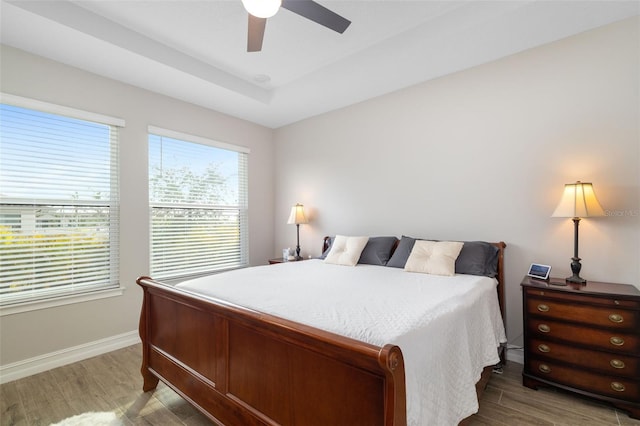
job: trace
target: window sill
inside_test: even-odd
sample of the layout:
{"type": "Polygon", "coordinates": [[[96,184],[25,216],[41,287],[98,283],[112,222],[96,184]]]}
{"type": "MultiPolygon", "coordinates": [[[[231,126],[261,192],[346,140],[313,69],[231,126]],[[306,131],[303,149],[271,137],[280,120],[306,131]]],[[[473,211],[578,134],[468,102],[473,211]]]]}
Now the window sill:
{"type": "Polygon", "coordinates": [[[165,284],[174,285],[179,284],[185,281],[202,277],[207,276],[214,275],[234,270],[241,269],[249,267],[249,265],[247,264],[222,269],[214,270],[198,273],[169,277],[158,277],[157,280],[165,284]]]}
{"type": "Polygon", "coordinates": [[[78,294],[68,295],[63,295],[53,298],[41,300],[23,302],[0,307],[0,317],[3,316],[21,313],[43,309],[101,299],[120,296],[124,293],[125,287],[120,286],[116,288],[95,291],[78,294]]]}

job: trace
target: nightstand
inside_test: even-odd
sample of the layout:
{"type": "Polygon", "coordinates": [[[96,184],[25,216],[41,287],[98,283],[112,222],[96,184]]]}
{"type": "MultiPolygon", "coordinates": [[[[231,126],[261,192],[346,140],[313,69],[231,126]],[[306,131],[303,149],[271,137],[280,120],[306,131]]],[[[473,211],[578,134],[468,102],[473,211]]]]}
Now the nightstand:
{"type": "Polygon", "coordinates": [[[570,285],[562,286],[551,284],[565,280],[552,278],[549,282],[526,277],[522,280],[524,332],[524,354],[523,385],[536,390],[540,386],[553,386],[605,401],[629,412],[631,417],[640,419],[640,290],[630,285],[588,281],[586,285],[570,285]]]}
{"type": "MultiPolygon", "coordinates": [[[[296,262],[296,260],[289,260],[282,258],[274,258],[268,260],[269,264],[275,264],[287,262],[296,262]]],[[[306,260],[304,259],[305,258],[301,259],[298,261],[306,260]]]]}

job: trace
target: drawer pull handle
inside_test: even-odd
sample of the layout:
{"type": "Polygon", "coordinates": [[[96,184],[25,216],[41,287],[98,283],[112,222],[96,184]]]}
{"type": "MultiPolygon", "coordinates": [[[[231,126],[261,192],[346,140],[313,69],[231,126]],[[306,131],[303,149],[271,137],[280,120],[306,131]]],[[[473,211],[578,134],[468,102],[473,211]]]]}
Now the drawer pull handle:
{"type": "Polygon", "coordinates": [[[611,385],[611,387],[614,391],[619,392],[623,392],[627,389],[625,387],[622,383],[616,382],[612,382],[611,385]]]}
{"type": "Polygon", "coordinates": [[[541,352],[546,353],[550,352],[550,347],[548,345],[544,344],[540,344],[539,346],[538,344],[538,350],[541,352]]]}
{"type": "Polygon", "coordinates": [[[615,346],[623,346],[624,344],[624,340],[623,338],[614,336],[610,338],[610,343],[615,346]]]}
{"type": "Polygon", "coordinates": [[[625,368],[625,363],[622,361],[617,359],[613,359],[610,361],[610,365],[614,368],[618,369],[622,369],[625,368]]]}
{"type": "Polygon", "coordinates": [[[611,322],[616,323],[622,323],[624,320],[622,316],[623,315],[615,314],[610,314],[608,317],[611,322]]]}
{"type": "MultiPolygon", "coordinates": [[[[537,306],[537,310],[541,312],[548,312],[550,309],[548,305],[544,304],[540,304],[537,306]]],[[[611,315],[610,318],[611,320],[611,315]]]]}
{"type": "Polygon", "coordinates": [[[540,324],[538,327],[539,332],[548,333],[550,332],[550,327],[548,325],[544,324],[540,324]]]}
{"type": "MultiPolygon", "coordinates": [[[[539,369],[541,372],[547,374],[551,372],[551,368],[548,365],[544,364],[540,364],[539,369]]],[[[612,385],[613,387],[613,384],[612,385]]]]}

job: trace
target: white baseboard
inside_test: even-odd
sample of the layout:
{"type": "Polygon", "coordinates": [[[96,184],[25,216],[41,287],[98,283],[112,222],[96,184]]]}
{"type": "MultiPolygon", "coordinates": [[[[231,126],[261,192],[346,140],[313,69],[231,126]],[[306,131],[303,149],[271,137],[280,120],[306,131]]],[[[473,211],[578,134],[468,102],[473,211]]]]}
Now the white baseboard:
{"type": "Polygon", "coordinates": [[[510,361],[515,362],[520,364],[524,364],[524,353],[522,349],[507,349],[506,357],[507,361],[510,361]]]}
{"type": "Polygon", "coordinates": [[[137,331],[132,331],[117,335],[53,352],[5,365],[0,365],[0,384],[9,382],[35,374],[72,363],[126,347],[141,342],[137,331]]]}

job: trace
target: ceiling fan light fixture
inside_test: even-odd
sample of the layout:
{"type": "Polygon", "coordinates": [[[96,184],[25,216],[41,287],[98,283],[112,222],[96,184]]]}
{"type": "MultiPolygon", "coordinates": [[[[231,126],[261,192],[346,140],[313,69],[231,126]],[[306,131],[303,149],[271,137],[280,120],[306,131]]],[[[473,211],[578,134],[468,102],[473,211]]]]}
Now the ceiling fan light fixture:
{"type": "Polygon", "coordinates": [[[243,5],[247,12],[252,15],[259,18],[269,18],[275,15],[281,6],[282,0],[242,0],[243,5]]]}

